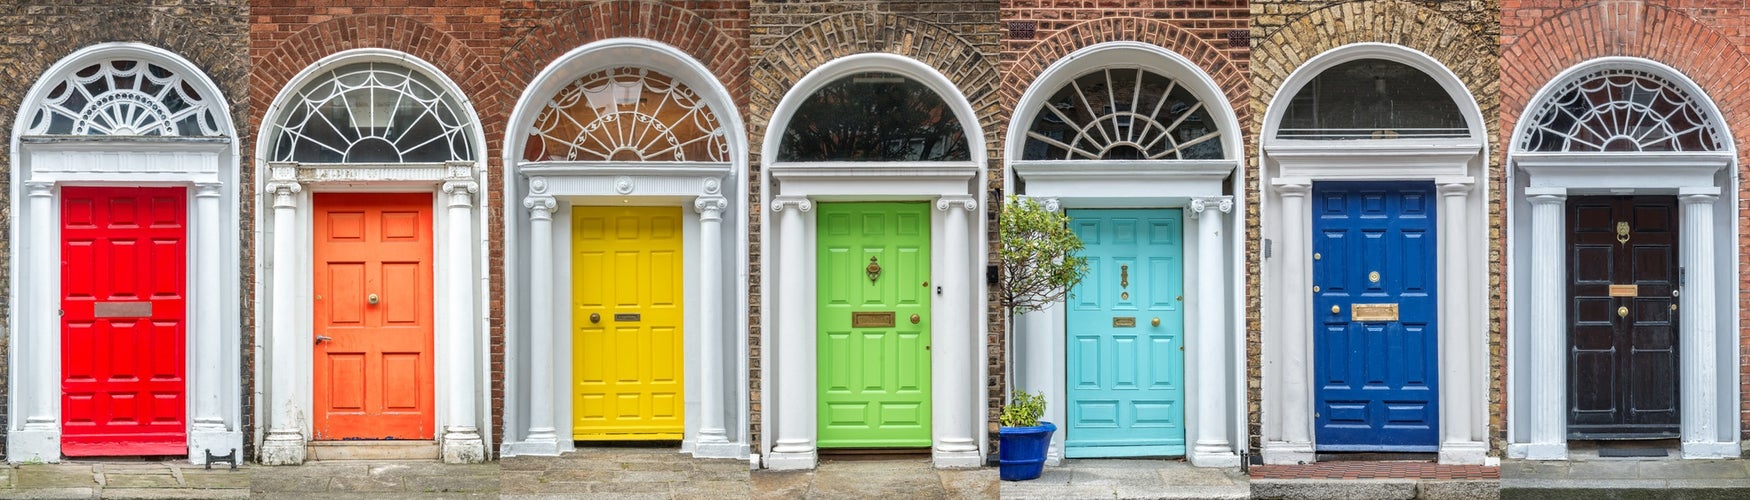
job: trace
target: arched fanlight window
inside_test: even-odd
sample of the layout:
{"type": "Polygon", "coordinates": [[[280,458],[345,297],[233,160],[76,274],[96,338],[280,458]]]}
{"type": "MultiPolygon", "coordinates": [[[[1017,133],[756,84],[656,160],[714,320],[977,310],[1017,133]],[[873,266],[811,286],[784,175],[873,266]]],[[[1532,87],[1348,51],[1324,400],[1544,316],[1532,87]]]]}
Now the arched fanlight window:
{"type": "Polygon", "coordinates": [[[558,92],[536,118],[525,147],[524,159],[528,161],[729,161],[725,128],[703,100],[689,88],[674,78],[650,70],[637,68],[616,68],[584,76],[558,92]]]}
{"type": "Polygon", "coordinates": [[[137,60],[112,60],[94,64],[73,72],[53,87],[31,115],[26,135],[215,136],[225,135],[220,128],[215,97],[202,95],[182,76],[160,65],[137,60]]]}
{"type": "Polygon", "coordinates": [[[970,161],[969,142],[961,124],[943,98],[922,83],[894,73],[866,72],[844,77],[829,83],[801,103],[783,133],[778,152],[778,161],[970,161]]]}
{"type": "Polygon", "coordinates": [[[1454,99],[1434,78],[1421,70],[1399,62],[1379,59],[1362,59],[1339,64],[1317,75],[1294,96],[1283,115],[1277,137],[1283,139],[1380,139],[1406,138],[1463,138],[1471,135],[1454,99]]]}
{"type": "Polygon", "coordinates": [[[438,162],[475,159],[469,131],[472,124],[457,97],[417,71],[396,64],[368,62],[346,65],[330,71],[297,92],[270,131],[274,136],[270,157],[275,161],[314,163],[371,163],[438,162]]]}
{"type": "Polygon", "coordinates": [[[1520,142],[1520,150],[1544,152],[1689,152],[1722,150],[1724,145],[1714,124],[1689,93],[1664,79],[1643,71],[1623,69],[1610,69],[1584,75],[1555,90],[1531,116],[1520,142]]]}
{"type": "Polygon", "coordinates": [[[1178,82],[1165,76],[1141,69],[1107,68],[1085,74],[1059,88],[1037,113],[1028,131],[1022,160],[1177,159],[1222,159],[1226,157],[1220,129],[1204,103],[1178,82]]]}

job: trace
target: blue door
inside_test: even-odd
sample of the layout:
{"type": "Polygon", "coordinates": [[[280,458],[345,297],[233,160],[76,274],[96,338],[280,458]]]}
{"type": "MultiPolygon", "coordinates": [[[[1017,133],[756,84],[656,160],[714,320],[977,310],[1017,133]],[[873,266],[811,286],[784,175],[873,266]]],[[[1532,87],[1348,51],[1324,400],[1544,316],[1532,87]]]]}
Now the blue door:
{"type": "Polygon", "coordinates": [[[1421,182],[1329,182],[1313,184],[1313,303],[1316,397],[1315,405],[1316,449],[1323,451],[1373,451],[1436,452],[1438,431],[1436,259],[1437,255],[1433,183],[1421,182]]]}
{"type": "Polygon", "coordinates": [[[1182,218],[1180,210],[1069,210],[1070,223],[1086,245],[1083,255],[1089,258],[1089,272],[1069,297],[1066,317],[1067,393],[1066,454],[1067,458],[1184,455],[1183,387],[1182,218]]]}

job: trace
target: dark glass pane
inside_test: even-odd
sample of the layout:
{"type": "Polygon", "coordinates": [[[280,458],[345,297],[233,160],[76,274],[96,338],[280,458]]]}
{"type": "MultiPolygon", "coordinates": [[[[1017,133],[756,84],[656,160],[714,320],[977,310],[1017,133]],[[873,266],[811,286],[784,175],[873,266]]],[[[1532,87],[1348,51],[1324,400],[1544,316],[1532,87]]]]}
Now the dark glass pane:
{"type": "Polygon", "coordinates": [[[1315,77],[1293,97],[1284,114],[1277,137],[1299,139],[1387,139],[1403,137],[1469,137],[1469,131],[1454,99],[1432,77],[1418,69],[1394,61],[1366,59],[1338,64],[1315,77]]]}
{"type": "Polygon", "coordinates": [[[407,68],[385,63],[359,63],[345,66],[329,72],[326,77],[303,87],[286,106],[286,112],[278,118],[276,140],[272,150],[274,161],[295,161],[309,163],[393,163],[406,162],[429,163],[472,159],[473,150],[467,139],[472,124],[468,123],[457,99],[424,75],[407,68]]]}
{"type": "Polygon", "coordinates": [[[1058,89],[1033,118],[1023,150],[1022,160],[1170,159],[1219,159],[1225,157],[1221,133],[1205,106],[1187,89],[1165,76],[1133,68],[1108,68],[1087,73],[1058,89]]]}
{"type": "Polygon", "coordinates": [[[970,157],[968,141],[958,120],[942,98],[921,83],[891,73],[869,72],[845,77],[830,83],[812,95],[799,106],[782,136],[778,154],[778,161],[969,161],[970,157]]]}
{"type": "Polygon", "coordinates": [[[1531,115],[1530,125],[1519,146],[1527,151],[1563,152],[1705,151],[1717,151],[1724,147],[1716,128],[1687,92],[1652,74],[1630,70],[1606,70],[1579,78],[1562,86],[1531,115]]]}

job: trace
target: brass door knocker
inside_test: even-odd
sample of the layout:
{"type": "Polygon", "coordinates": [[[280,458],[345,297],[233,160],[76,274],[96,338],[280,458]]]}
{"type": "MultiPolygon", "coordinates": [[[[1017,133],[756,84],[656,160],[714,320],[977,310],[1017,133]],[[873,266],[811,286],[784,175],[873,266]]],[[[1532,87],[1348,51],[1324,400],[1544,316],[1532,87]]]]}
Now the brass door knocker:
{"type": "Polygon", "coordinates": [[[1121,287],[1127,288],[1129,284],[1128,275],[1128,265],[1121,265],[1121,287]]]}
{"type": "Polygon", "coordinates": [[[1619,221],[1616,225],[1616,238],[1619,243],[1624,244],[1630,239],[1630,227],[1628,222],[1624,221],[1619,221]]]}
{"type": "Polygon", "coordinates": [[[869,280],[873,283],[877,280],[881,273],[882,269],[877,261],[877,257],[871,256],[869,265],[868,265],[865,270],[869,280]]]}

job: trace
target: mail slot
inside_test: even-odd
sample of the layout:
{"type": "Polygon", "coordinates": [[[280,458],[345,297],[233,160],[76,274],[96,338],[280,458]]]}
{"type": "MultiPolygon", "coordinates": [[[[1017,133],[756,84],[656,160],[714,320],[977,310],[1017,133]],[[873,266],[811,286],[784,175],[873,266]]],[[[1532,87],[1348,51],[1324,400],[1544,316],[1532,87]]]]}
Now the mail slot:
{"type": "Polygon", "coordinates": [[[852,312],[852,328],[858,328],[894,327],[896,314],[894,311],[879,311],[877,312],[852,312]]]}
{"type": "Polygon", "coordinates": [[[93,317],[98,318],[129,318],[152,317],[152,302],[142,302],[94,302],[93,307],[93,317]]]}
{"type": "Polygon", "coordinates": [[[641,321],[641,313],[616,313],[614,316],[614,321],[619,322],[637,322],[641,321]]]}
{"type": "Polygon", "coordinates": [[[1352,304],[1351,309],[1352,316],[1351,320],[1355,322],[1386,322],[1399,320],[1398,303],[1389,304],[1352,304]]]}
{"type": "Polygon", "coordinates": [[[1136,325],[1136,321],[1134,317],[1113,317],[1112,326],[1115,328],[1134,328],[1136,325]]]}
{"type": "Polygon", "coordinates": [[[1626,285],[1609,285],[1609,297],[1634,297],[1638,296],[1638,285],[1634,284],[1630,284],[1626,285]]]}

